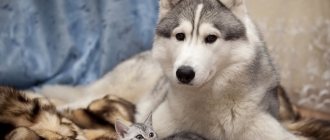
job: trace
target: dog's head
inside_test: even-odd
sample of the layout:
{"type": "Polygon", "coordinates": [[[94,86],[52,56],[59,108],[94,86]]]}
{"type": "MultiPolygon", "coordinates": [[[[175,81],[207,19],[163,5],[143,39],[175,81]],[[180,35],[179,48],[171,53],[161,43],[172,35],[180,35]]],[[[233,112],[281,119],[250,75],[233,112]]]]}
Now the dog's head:
{"type": "Polygon", "coordinates": [[[245,25],[244,21],[249,19],[248,18],[243,0],[160,0],[160,6],[159,21],[157,27],[153,50],[153,55],[161,64],[166,75],[171,81],[176,83],[198,87],[205,84],[217,74],[226,68],[245,61],[251,58],[253,50],[247,29],[249,25],[245,25]]]}

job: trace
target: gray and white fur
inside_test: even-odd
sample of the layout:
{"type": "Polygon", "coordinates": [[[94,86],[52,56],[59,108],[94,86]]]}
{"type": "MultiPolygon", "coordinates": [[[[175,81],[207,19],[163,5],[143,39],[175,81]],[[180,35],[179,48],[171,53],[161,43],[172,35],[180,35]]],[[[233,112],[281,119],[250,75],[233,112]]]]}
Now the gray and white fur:
{"type": "MultiPolygon", "coordinates": [[[[138,105],[137,121],[144,117],[146,113],[154,110],[153,119],[153,124],[160,137],[163,138],[179,132],[195,132],[204,135],[207,139],[216,140],[293,140],[297,138],[285,129],[276,118],[278,114],[278,102],[276,98],[275,91],[279,83],[279,77],[257,28],[247,14],[244,0],[160,0],[160,13],[152,53],[153,57],[160,65],[165,76],[169,83],[169,87],[165,97],[161,94],[165,99],[159,106],[155,106],[154,101],[141,100],[142,106],[138,105]],[[146,102],[151,102],[148,108],[146,102]]],[[[154,96],[156,92],[149,95],[154,96]]]]}
{"type": "Polygon", "coordinates": [[[118,120],[116,121],[115,126],[115,127],[118,137],[119,140],[157,140],[157,135],[153,129],[152,126],[152,115],[149,115],[147,119],[142,123],[137,123],[133,124],[130,126],[125,125],[125,124],[118,120]]]}
{"type": "MultiPolygon", "coordinates": [[[[110,72],[97,81],[85,86],[74,87],[68,86],[46,86],[37,91],[53,100],[60,101],[56,105],[59,110],[66,109],[85,108],[94,100],[109,94],[123,98],[135,104],[138,103],[136,117],[138,121],[144,120],[149,112],[153,111],[153,126],[161,138],[183,132],[195,132],[211,140],[265,140],[297,139],[277,122],[278,110],[278,102],[275,97],[275,88],[278,84],[279,78],[260,34],[247,13],[244,0],[160,0],[159,19],[152,51],[141,53],[121,63],[110,72]]],[[[318,138],[327,138],[329,129],[319,123],[307,121],[294,120],[297,122],[285,124],[293,133],[306,136],[312,134],[318,138]]]]}
{"type": "Polygon", "coordinates": [[[164,138],[182,132],[192,132],[200,134],[211,140],[293,140],[298,139],[285,129],[276,119],[278,112],[278,103],[273,92],[279,83],[279,77],[260,34],[247,13],[244,0],[160,0],[159,19],[156,29],[153,48],[151,52],[143,53],[122,63],[111,72],[98,81],[88,86],[77,88],[58,86],[60,87],[43,88],[40,92],[52,98],[56,96],[60,99],[64,97],[67,99],[62,108],[79,108],[84,107],[94,99],[107,94],[113,94],[138,104],[136,118],[138,122],[144,121],[149,112],[153,112],[153,126],[159,137],[164,138]],[[164,78],[167,83],[157,82],[160,78],[164,78]],[[70,92],[70,98],[64,95],[70,92]],[[163,84],[165,88],[157,88],[151,90],[155,87],[162,87],[163,84]]]}

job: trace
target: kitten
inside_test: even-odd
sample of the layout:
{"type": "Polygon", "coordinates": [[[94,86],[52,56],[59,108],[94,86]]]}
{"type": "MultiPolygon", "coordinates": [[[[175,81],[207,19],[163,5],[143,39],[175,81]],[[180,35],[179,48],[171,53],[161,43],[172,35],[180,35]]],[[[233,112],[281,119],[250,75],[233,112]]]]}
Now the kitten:
{"type": "Polygon", "coordinates": [[[118,135],[118,140],[158,140],[157,135],[153,129],[152,126],[152,115],[149,115],[147,119],[143,122],[145,123],[136,123],[130,126],[128,126],[117,120],[115,124],[115,128],[118,135]]]}
{"type": "MultiPolygon", "coordinates": [[[[128,127],[128,126],[117,120],[115,124],[116,131],[118,135],[118,140],[159,140],[157,136],[157,135],[153,129],[152,124],[152,115],[149,115],[147,119],[143,122],[145,123],[136,123],[128,127]]],[[[189,132],[181,132],[176,134],[175,134],[163,139],[164,140],[208,140],[197,134],[189,132]]]]}

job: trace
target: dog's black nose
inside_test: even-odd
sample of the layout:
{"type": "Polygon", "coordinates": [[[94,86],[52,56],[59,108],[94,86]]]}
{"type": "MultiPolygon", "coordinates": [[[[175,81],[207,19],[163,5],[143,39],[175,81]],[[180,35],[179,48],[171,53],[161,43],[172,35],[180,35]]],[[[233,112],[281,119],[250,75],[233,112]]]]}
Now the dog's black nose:
{"type": "Polygon", "coordinates": [[[193,67],[187,66],[182,66],[176,71],[176,75],[179,81],[185,84],[187,84],[191,82],[194,78],[195,77],[195,73],[193,69],[191,68],[193,67]]]}

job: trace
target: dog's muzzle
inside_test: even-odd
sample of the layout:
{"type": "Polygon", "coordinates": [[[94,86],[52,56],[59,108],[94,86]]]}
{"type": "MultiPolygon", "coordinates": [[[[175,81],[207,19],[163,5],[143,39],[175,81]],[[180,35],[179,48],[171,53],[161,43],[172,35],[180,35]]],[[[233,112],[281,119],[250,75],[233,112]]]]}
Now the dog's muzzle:
{"type": "Polygon", "coordinates": [[[184,84],[188,84],[194,79],[195,75],[195,73],[192,67],[188,66],[181,66],[181,68],[180,66],[176,72],[177,79],[182,83],[184,84]]]}

